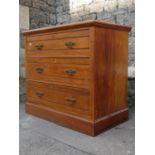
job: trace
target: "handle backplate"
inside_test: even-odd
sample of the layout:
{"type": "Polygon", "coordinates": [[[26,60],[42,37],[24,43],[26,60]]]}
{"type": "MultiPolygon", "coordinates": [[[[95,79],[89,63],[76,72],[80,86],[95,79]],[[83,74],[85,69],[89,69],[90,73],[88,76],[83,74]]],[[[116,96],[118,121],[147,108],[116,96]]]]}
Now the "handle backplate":
{"type": "Polygon", "coordinates": [[[42,73],[44,70],[44,69],[39,67],[37,68],[36,69],[37,74],[38,73],[42,73]]]}
{"type": "Polygon", "coordinates": [[[35,45],[35,47],[39,50],[43,48],[43,44],[39,44],[35,45]]]}
{"type": "Polygon", "coordinates": [[[74,75],[76,72],[76,70],[74,69],[65,69],[64,72],[68,75],[74,75]]]}
{"type": "Polygon", "coordinates": [[[39,97],[41,97],[45,94],[42,92],[36,92],[36,95],[39,97]]]}
{"type": "Polygon", "coordinates": [[[75,104],[76,103],[76,99],[72,97],[66,97],[65,100],[66,103],[70,105],[75,104]]]}
{"type": "Polygon", "coordinates": [[[69,48],[71,48],[77,44],[74,42],[70,42],[72,41],[68,42],[65,42],[65,46],[69,48]]]}

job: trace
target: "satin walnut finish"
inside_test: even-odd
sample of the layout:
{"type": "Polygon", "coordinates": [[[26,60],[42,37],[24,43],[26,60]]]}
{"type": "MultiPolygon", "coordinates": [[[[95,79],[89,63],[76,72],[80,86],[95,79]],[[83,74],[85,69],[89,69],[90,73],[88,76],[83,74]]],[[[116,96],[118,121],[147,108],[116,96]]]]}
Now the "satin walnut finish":
{"type": "Polygon", "coordinates": [[[101,21],[85,21],[87,22],[82,22],[51,27],[37,29],[24,32],[26,49],[26,91],[27,95],[26,102],[26,112],[81,132],[94,136],[109,128],[127,120],[128,118],[127,92],[128,66],[128,33],[131,29],[130,27],[106,23],[101,21]]]}

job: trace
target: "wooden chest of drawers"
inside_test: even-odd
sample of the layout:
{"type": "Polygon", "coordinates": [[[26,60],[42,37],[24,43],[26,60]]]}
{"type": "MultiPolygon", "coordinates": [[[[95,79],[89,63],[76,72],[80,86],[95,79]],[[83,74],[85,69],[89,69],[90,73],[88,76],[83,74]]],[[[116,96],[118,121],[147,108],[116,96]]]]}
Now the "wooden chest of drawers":
{"type": "Polygon", "coordinates": [[[128,67],[128,33],[131,29],[130,27],[111,24],[100,21],[87,21],[77,23],[51,27],[37,29],[23,32],[25,36],[26,56],[26,88],[27,92],[26,105],[26,112],[57,123],[73,129],[93,136],[128,119],[127,91],[128,67]]]}

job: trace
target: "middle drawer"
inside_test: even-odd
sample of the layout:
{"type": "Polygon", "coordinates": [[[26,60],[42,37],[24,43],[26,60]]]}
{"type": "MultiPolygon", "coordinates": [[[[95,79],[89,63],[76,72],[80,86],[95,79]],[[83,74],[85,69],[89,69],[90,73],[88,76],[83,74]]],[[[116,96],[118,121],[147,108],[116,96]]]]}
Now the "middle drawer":
{"type": "Polygon", "coordinates": [[[53,82],[57,84],[61,84],[61,83],[65,85],[76,86],[83,88],[87,88],[89,87],[90,73],[90,66],[88,65],[84,65],[68,64],[64,64],[46,63],[28,63],[27,66],[27,78],[33,80],[42,81],[53,82]]]}

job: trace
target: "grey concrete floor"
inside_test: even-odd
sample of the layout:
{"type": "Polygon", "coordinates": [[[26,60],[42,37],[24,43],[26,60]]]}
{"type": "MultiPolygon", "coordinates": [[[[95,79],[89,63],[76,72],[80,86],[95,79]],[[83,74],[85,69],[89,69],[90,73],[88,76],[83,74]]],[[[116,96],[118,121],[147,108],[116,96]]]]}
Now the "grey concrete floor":
{"type": "Polygon", "coordinates": [[[19,137],[20,135],[19,143],[20,141],[19,148],[20,155],[134,155],[135,147],[135,128],[134,109],[131,109],[129,115],[129,119],[128,121],[109,130],[95,137],[88,136],[72,130],[63,127],[39,118],[33,116],[25,113],[24,108],[24,104],[20,104],[19,114],[19,118],[20,124],[19,123],[20,130],[19,137]]]}

